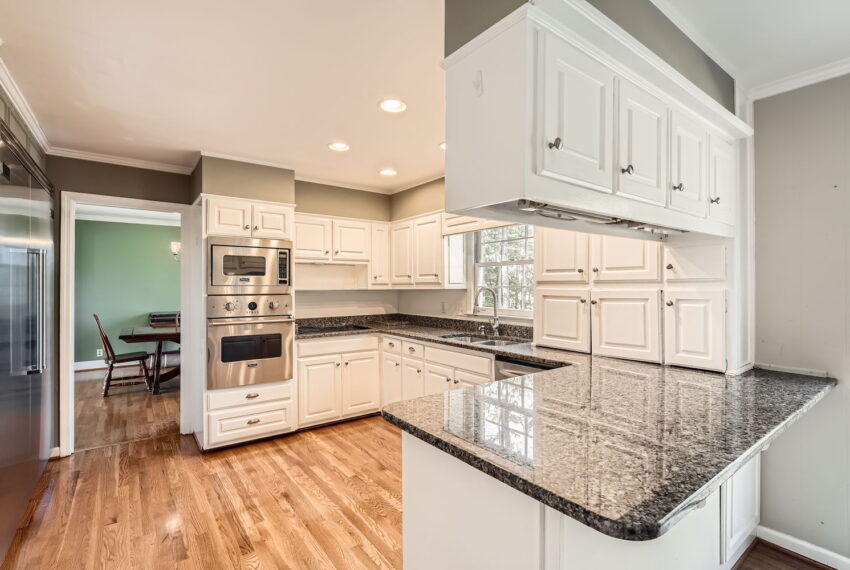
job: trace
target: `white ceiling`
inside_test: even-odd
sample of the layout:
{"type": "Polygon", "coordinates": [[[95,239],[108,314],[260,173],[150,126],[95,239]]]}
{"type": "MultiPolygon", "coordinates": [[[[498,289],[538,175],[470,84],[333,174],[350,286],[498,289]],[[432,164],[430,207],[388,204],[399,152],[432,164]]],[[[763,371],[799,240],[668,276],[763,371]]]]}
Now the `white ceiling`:
{"type": "Polygon", "coordinates": [[[443,175],[444,157],[438,146],[444,139],[444,79],[440,64],[443,42],[443,2],[439,0],[158,0],[135,2],[108,0],[0,0],[0,56],[27,100],[52,147],[127,158],[190,168],[201,151],[276,164],[294,169],[298,178],[386,192],[400,190],[443,175]],[[378,101],[392,96],[408,103],[407,112],[394,116],[379,110],[378,101]],[[333,153],[326,144],[340,139],[352,146],[348,153],[333,153]],[[389,179],[378,174],[383,167],[393,167],[399,174],[389,179]]]}
{"type": "Polygon", "coordinates": [[[841,0],[651,0],[707,53],[746,89],[759,88],[782,79],[841,61],[850,59],[850,1],[841,0]]]}

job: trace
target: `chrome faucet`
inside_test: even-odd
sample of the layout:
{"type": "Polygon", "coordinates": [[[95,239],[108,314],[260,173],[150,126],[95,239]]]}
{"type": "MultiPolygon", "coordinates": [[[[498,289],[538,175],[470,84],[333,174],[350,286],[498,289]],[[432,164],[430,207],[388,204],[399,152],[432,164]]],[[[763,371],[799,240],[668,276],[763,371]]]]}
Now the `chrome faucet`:
{"type": "Polygon", "coordinates": [[[482,286],[476,290],[475,297],[475,305],[476,309],[481,309],[478,304],[478,300],[482,291],[486,292],[490,292],[493,298],[493,316],[491,319],[490,324],[493,336],[499,336],[499,331],[500,321],[498,315],[498,300],[496,292],[492,287],[482,286]]]}

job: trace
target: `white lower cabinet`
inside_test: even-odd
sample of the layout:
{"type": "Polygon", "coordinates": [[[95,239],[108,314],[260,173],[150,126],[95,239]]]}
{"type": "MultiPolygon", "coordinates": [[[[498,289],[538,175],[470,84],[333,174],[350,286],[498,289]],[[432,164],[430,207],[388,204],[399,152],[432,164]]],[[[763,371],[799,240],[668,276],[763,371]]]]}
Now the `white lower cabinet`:
{"type": "Polygon", "coordinates": [[[284,433],[297,427],[297,414],[295,402],[295,382],[291,381],[207,391],[206,396],[207,424],[204,449],[243,442],[284,433]]]}
{"type": "Polygon", "coordinates": [[[341,357],[338,353],[325,356],[321,356],[299,359],[298,368],[299,400],[299,425],[303,426],[338,419],[341,415],[340,389],[341,379],[341,357]]]}
{"type": "Polygon", "coordinates": [[[608,356],[652,362],[661,362],[660,316],[659,309],[660,290],[656,289],[636,290],[592,290],[591,295],[591,321],[592,353],[596,355],[608,356]]]}
{"type": "Polygon", "coordinates": [[[590,261],[593,283],[638,281],[643,282],[660,280],[660,242],[633,239],[614,236],[595,235],[590,237],[590,261]]]}
{"type": "Polygon", "coordinates": [[[342,380],[341,384],[342,404],[342,416],[346,417],[375,412],[381,407],[380,364],[378,350],[347,354],[342,355],[342,380]]]}
{"type": "Polygon", "coordinates": [[[430,363],[424,364],[424,377],[425,391],[427,395],[443,393],[450,390],[457,386],[454,385],[454,369],[442,365],[430,363]]]}
{"type": "Polygon", "coordinates": [[[382,405],[385,405],[402,400],[402,358],[394,354],[389,354],[385,352],[382,358],[382,405]]]}
{"type": "Polygon", "coordinates": [[[664,293],[664,342],[665,364],[686,366],[709,370],[726,371],[725,351],[725,313],[726,295],[725,290],[687,289],[667,289],[664,293]]]}
{"type": "Polygon", "coordinates": [[[760,453],[741,468],[721,486],[721,565],[736,561],[751,542],[760,521],[760,453]]]}
{"type": "Polygon", "coordinates": [[[423,361],[413,358],[402,358],[402,399],[408,399],[420,397],[425,395],[425,389],[423,369],[424,365],[423,361]]]}
{"type": "Polygon", "coordinates": [[[534,293],[534,341],[536,345],[586,352],[590,352],[590,288],[572,289],[537,286],[534,293]]]}

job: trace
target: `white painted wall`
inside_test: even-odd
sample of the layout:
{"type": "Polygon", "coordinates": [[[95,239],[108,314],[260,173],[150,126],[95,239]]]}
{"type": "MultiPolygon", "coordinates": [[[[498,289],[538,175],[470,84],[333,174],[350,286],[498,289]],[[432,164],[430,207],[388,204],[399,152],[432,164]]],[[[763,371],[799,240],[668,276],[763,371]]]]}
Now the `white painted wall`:
{"type": "Polygon", "coordinates": [[[301,318],[382,314],[389,314],[399,312],[398,291],[305,291],[295,292],[295,318],[301,318]]]}
{"type": "Polygon", "coordinates": [[[839,379],[838,388],[780,437],[763,456],[762,483],[762,525],[816,545],[845,557],[850,556],[850,389],[847,384],[850,371],[850,183],[850,75],[755,102],[756,362],[793,369],[822,370],[839,379]]]}

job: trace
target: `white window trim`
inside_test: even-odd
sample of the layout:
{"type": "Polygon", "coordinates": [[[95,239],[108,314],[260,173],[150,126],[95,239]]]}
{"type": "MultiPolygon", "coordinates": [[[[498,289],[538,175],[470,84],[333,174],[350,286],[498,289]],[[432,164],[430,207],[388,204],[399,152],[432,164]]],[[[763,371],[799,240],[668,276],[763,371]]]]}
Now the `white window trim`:
{"type": "MultiPolygon", "coordinates": [[[[467,277],[467,281],[470,285],[468,289],[467,302],[467,316],[478,317],[492,317],[495,312],[491,309],[476,306],[476,291],[478,290],[475,257],[475,236],[477,232],[470,232],[465,235],[467,240],[466,247],[467,277]]],[[[519,321],[533,321],[533,310],[529,311],[510,309],[504,309],[500,308],[498,312],[500,318],[505,317],[519,321]]],[[[533,258],[532,260],[520,261],[496,262],[487,264],[492,266],[509,265],[528,264],[533,266],[533,258]]],[[[533,283],[531,287],[533,291],[536,284],[533,283]]],[[[531,225],[529,224],[516,224],[519,225],[531,225]]]]}

